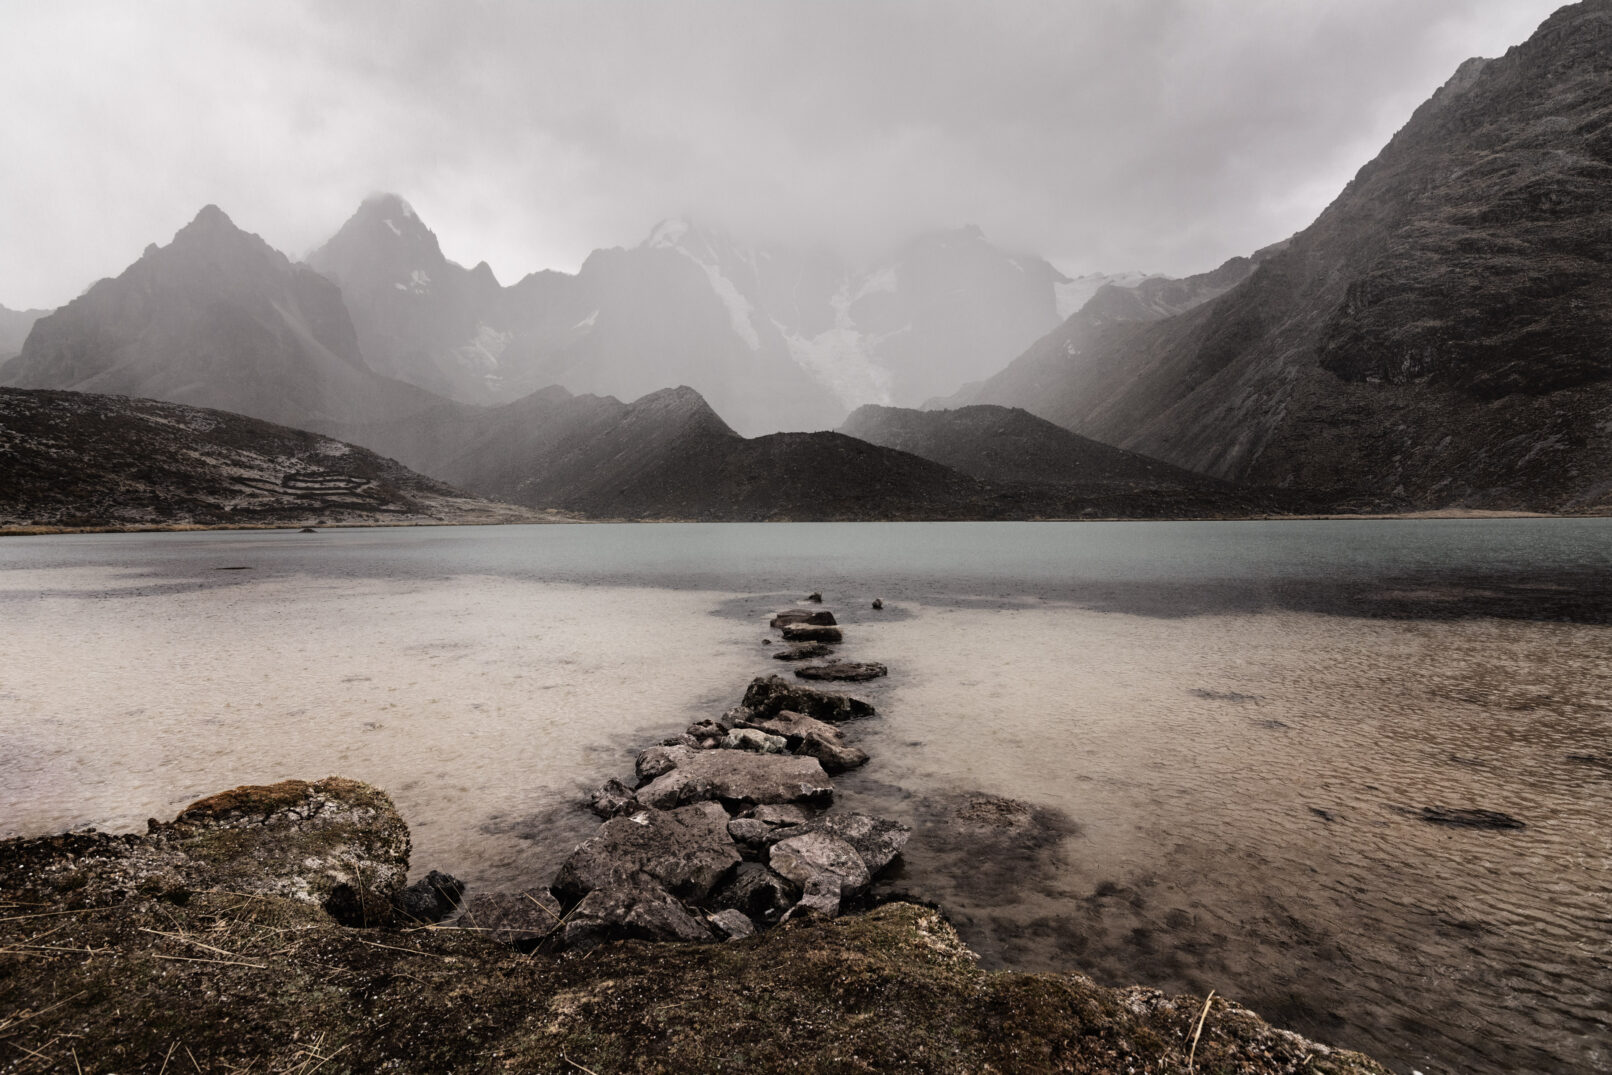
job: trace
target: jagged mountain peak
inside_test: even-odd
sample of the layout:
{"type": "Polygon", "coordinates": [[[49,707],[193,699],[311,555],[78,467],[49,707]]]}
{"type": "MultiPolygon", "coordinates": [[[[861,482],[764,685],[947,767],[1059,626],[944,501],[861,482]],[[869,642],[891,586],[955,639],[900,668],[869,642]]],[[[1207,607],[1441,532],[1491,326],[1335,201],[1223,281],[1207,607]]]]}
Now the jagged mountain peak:
{"type": "Polygon", "coordinates": [[[176,232],[168,247],[160,247],[153,244],[147,247],[144,257],[186,255],[232,258],[245,255],[270,258],[277,268],[289,268],[290,263],[259,236],[241,229],[216,203],[203,206],[192,220],[176,232]]]}

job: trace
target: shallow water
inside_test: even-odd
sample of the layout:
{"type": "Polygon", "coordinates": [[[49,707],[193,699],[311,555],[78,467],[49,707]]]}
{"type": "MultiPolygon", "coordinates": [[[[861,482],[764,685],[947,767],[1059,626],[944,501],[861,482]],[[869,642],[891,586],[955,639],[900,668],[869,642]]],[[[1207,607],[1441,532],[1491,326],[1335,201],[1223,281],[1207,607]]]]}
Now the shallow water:
{"type": "Polygon", "coordinates": [[[132,829],[225,785],[338,772],[386,786],[412,825],[416,868],[443,867],[479,885],[513,887],[546,878],[593,820],[573,807],[583,788],[628,771],[634,749],[733,703],[750,676],[779,669],[761,645],[767,612],[816,587],[849,624],[846,656],[885,660],[893,674],[865,690],[883,714],[855,729],[875,761],[839,782],[843,802],[911,820],[919,829],[892,887],[939,900],[990,966],[1082,970],[1104,981],[1227,994],[1294,1028],[1419,1071],[1612,1071],[1612,633],[1612,526],[1598,519],[1433,522],[608,526],[59,537],[0,541],[0,835],[83,825],[132,829]],[[1023,799],[1067,818],[1046,848],[1021,840],[992,857],[959,853],[935,818],[955,796],[977,791],[1023,799]],[[1526,828],[1494,832],[1440,827],[1411,815],[1422,806],[1487,808],[1518,816],[1526,828]]]}

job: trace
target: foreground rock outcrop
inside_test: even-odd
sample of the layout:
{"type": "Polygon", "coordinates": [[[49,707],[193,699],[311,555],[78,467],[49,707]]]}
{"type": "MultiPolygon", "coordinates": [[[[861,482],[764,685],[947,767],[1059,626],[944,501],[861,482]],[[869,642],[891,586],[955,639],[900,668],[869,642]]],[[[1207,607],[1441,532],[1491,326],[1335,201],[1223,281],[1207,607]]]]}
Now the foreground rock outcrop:
{"type": "MultiPolygon", "coordinates": [[[[1201,1071],[1384,1073],[1359,1054],[1336,1051],[1271,1027],[1222,998],[1171,997],[1146,989],[1107,990],[1080,976],[983,973],[938,911],[896,902],[850,918],[800,918],[756,937],[719,944],[608,943],[574,956],[524,955],[498,939],[498,908],[471,903],[479,928],[392,929],[343,926],[319,898],[364,877],[395,893],[407,858],[407,831],[378,790],[334,778],[233,792],[142,837],[84,833],[0,842],[0,1040],[9,1045],[2,1070],[158,1071],[182,1061],[189,1070],[452,1071],[691,1071],[1172,1072],[1185,1070],[1189,1056],[1201,1071]]],[[[634,899],[643,918],[679,913],[651,893],[617,890],[601,903],[634,899]]],[[[877,853],[879,829],[852,826],[833,838],[877,853]]],[[[566,925],[579,935],[591,928],[589,913],[580,909],[566,925]]],[[[517,914],[521,898],[507,897],[502,911],[517,914]]]]}

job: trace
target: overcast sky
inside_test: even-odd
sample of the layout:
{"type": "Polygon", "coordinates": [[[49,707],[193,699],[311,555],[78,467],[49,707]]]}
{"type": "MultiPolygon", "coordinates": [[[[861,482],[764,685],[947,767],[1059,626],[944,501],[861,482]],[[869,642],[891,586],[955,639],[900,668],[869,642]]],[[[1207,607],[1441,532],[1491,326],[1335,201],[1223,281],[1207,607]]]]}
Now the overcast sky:
{"type": "Polygon", "coordinates": [[[55,307],[170,236],[209,201],[295,258],[318,246],[372,190],[395,190],[410,201],[456,261],[488,260],[506,284],[537,268],[575,269],[593,247],[637,244],[660,218],[687,214],[750,238],[815,242],[867,252],[921,230],[976,222],[999,244],[1041,253],[1065,271],[1199,271],[1303,228],[1465,57],[1503,54],[1559,5],[1553,0],[891,0],[491,2],[455,3],[0,0],[0,99],[6,102],[0,176],[0,305],[55,307]]]}

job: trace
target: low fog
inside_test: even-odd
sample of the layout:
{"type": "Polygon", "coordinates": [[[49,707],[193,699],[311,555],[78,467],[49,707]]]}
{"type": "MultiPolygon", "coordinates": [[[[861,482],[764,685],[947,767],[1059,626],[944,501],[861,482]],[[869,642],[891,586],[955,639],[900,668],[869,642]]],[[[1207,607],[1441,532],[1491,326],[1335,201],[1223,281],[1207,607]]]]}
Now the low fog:
{"type": "Polygon", "coordinates": [[[0,305],[54,307],[168,237],[208,201],[295,257],[318,245],[370,191],[395,190],[409,199],[458,261],[488,260],[505,283],[542,267],[573,270],[593,247],[636,244],[661,217],[688,215],[750,239],[818,243],[866,254],[921,230],[976,222],[997,243],[1043,254],[1066,272],[1141,270],[1187,274],[1302,228],[1465,57],[1496,54],[1525,37],[1557,5],[1551,0],[1100,0],[994,3],[805,3],[275,3],[10,4],[0,40],[0,94],[9,102],[7,167],[0,171],[0,305]]]}

